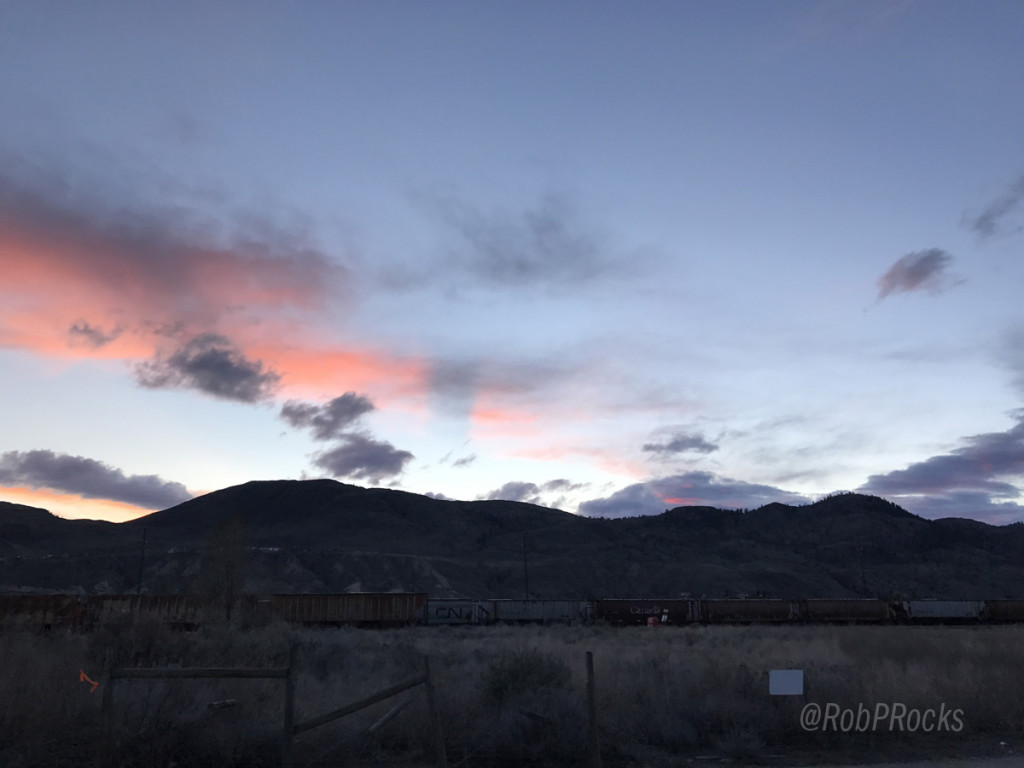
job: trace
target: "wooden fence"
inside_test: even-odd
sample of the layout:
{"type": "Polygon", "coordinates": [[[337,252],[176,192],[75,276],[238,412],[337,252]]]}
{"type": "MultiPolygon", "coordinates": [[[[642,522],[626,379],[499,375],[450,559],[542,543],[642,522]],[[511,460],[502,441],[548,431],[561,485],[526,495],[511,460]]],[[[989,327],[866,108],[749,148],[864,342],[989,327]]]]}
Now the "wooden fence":
{"type": "MultiPolygon", "coordinates": [[[[424,671],[420,674],[320,716],[294,724],[294,698],[293,651],[290,650],[288,667],[271,668],[114,668],[108,674],[102,700],[102,736],[97,758],[97,768],[111,768],[114,751],[114,715],[113,710],[115,681],[129,679],[196,679],[209,678],[232,679],[280,679],[284,681],[282,723],[280,741],[280,760],[282,768],[292,768],[294,764],[294,736],[358,711],[420,685],[425,687],[439,768],[448,768],[441,721],[430,671],[429,659],[424,657],[424,671]]],[[[371,726],[370,733],[378,730],[409,704],[411,699],[398,704],[371,726]]]]}
{"type": "MultiPolygon", "coordinates": [[[[438,768],[448,767],[441,719],[430,669],[429,658],[423,659],[423,672],[324,714],[298,723],[294,723],[294,652],[290,649],[288,666],[276,668],[116,668],[109,671],[102,701],[102,739],[97,761],[98,768],[110,768],[114,751],[113,734],[113,701],[115,681],[127,679],[191,679],[210,678],[233,679],[281,679],[284,683],[283,713],[280,741],[280,760],[282,768],[294,768],[294,736],[361,710],[418,686],[424,685],[429,710],[438,768]]],[[[597,720],[597,703],[593,657],[592,652],[586,651],[586,690],[588,727],[587,762],[591,768],[603,768],[597,720]]],[[[368,729],[373,734],[411,703],[411,698],[397,704],[368,729]]]]}

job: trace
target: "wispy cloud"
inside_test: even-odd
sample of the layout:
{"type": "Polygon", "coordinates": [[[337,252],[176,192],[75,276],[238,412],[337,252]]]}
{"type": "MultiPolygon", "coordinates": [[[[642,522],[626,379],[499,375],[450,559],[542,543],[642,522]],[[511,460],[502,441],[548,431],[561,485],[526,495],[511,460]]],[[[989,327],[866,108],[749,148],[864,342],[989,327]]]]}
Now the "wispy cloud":
{"type": "Polygon", "coordinates": [[[1024,326],[1010,331],[1005,335],[1000,353],[1001,360],[1012,372],[1014,376],[1013,382],[1020,392],[1024,395],[1024,326]]]}
{"type": "Polygon", "coordinates": [[[0,485],[46,489],[74,494],[87,498],[119,501],[147,509],[157,510],[167,508],[191,499],[192,495],[181,483],[166,481],[155,475],[125,475],[121,470],[94,459],[42,450],[12,451],[0,455],[0,485]]]}
{"type": "Polygon", "coordinates": [[[227,338],[218,334],[206,333],[193,338],[167,356],[159,356],[136,367],[137,380],[144,387],[156,389],[162,388],[193,389],[223,399],[252,403],[271,398],[280,381],[280,375],[264,366],[263,362],[250,360],[227,338]]]}
{"type": "Polygon", "coordinates": [[[827,0],[802,7],[797,5],[788,36],[784,42],[788,48],[816,43],[830,45],[862,45],[890,32],[921,5],[919,0],[887,0],[883,2],[869,2],[865,0],[827,0]]]}
{"type": "Polygon", "coordinates": [[[586,501],[579,505],[578,514],[594,517],[623,517],[660,514],[670,507],[702,505],[724,508],[755,508],[771,502],[792,503],[805,503],[810,500],[802,495],[767,485],[753,484],[721,477],[709,472],[700,471],[673,475],[649,480],[624,487],[607,497],[586,501]]]}
{"type": "Polygon", "coordinates": [[[659,441],[643,444],[642,451],[652,453],[665,457],[685,453],[701,453],[706,454],[718,450],[718,445],[710,442],[702,435],[683,431],[672,431],[659,441]]]}
{"type": "Polygon", "coordinates": [[[891,294],[924,290],[934,293],[939,293],[949,285],[950,279],[946,272],[947,267],[952,263],[953,257],[941,248],[931,248],[909,253],[899,259],[878,280],[878,302],[891,294]]]}
{"type": "MultiPolygon", "coordinates": [[[[970,230],[974,232],[982,239],[988,239],[998,234],[1006,219],[1019,207],[1024,199],[1024,175],[1022,175],[1007,187],[1005,192],[991,202],[978,214],[964,216],[964,221],[970,230]]],[[[1024,230],[1024,225],[1017,225],[1012,231],[1024,230]]]]}
{"type": "Polygon", "coordinates": [[[582,225],[567,202],[558,196],[550,195],[543,198],[535,207],[519,212],[496,211],[486,212],[473,205],[454,198],[427,198],[422,200],[424,207],[460,236],[461,243],[450,255],[449,267],[472,275],[487,284],[503,288],[543,285],[573,286],[589,281],[607,271],[612,264],[598,238],[582,225]]]}
{"type": "Polygon", "coordinates": [[[92,195],[68,179],[55,182],[40,171],[9,172],[0,155],[0,262],[5,268],[4,289],[27,293],[40,302],[52,297],[51,309],[88,299],[93,309],[120,313],[134,321],[205,321],[241,306],[271,308],[320,306],[345,282],[346,272],[309,244],[307,235],[279,227],[275,221],[252,216],[231,223],[232,234],[224,232],[228,227],[186,207],[148,207],[140,202],[104,203],[102,194],[92,195]]]}
{"type": "Polygon", "coordinates": [[[119,325],[108,331],[95,327],[84,321],[80,320],[73,324],[68,331],[71,346],[81,345],[97,349],[106,345],[117,339],[123,331],[123,327],[119,325]]]}

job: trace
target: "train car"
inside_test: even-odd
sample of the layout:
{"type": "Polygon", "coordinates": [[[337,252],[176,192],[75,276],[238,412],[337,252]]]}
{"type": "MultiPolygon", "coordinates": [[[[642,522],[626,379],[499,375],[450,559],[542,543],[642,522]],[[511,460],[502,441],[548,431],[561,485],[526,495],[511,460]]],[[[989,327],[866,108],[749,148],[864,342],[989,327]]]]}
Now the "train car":
{"type": "Polygon", "coordinates": [[[889,605],[886,601],[873,599],[809,599],[801,602],[802,618],[811,623],[887,623],[893,618],[889,605]]]}
{"type": "Polygon", "coordinates": [[[269,596],[275,614],[284,620],[309,626],[399,626],[419,623],[426,611],[427,595],[423,593],[346,593],[342,594],[282,594],[269,596]]]}
{"type": "Polygon", "coordinates": [[[982,621],[994,623],[1024,622],[1024,600],[1018,599],[997,599],[984,601],[981,616],[982,621]]]}
{"type": "Polygon", "coordinates": [[[904,602],[905,610],[910,621],[914,623],[966,623],[980,620],[984,607],[984,601],[972,600],[912,600],[904,602]]]}
{"type": "Polygon", "coordinates": [[[586,602],[565,600],[525,600],[503,599],[490,601],[494,608],[493,621],[508,623],[535,623],[544,624],[559,623],[572,624],[586,621],[589,613],[586,602]]]}
{"type": "Polygon", "coordinates": [[[425,605],[424,622],[429,625],[462,625],[488,623],[491,619],[493,608],[488,606],[488,601],[481,602],[466,599],[428,598],[425,605]]]}
{"type": "Polygon", "coordinates": [[[658,623],[682,625],[698,622],[700,618],[700,601],[690,600],[611,599],[594,601],[592,608],[593,620],[619,626],[626,625],[647,625],[652,618],[658,623]]]}
{"type": "Polygon", "coordinates": [[[130,594],[126,595],[95,595],[89,597],[89,616],[91,621],[100,625],[133,621],[141,618],[157,621],[175,629],[193,630],[210,619],[212,611],[203,598],[193,595],[142,594],[130,594]]]}
{"type": "Polygon", "coordinates": [[[782,623],[799,621],[801,617],[800,602],[780,599],[721,599],[717,600],[703,600],[701,620],[710,624],[727,623],[782,623]]]}
{"type": "Polygon", "coordinates": [[[88,603],[84,596],[60,594],[47,595],[27,594],[0,595],[0,625],[17,626],[35,630],[42,630],[58,628],[83,628],[88,622],[88,603]]]}

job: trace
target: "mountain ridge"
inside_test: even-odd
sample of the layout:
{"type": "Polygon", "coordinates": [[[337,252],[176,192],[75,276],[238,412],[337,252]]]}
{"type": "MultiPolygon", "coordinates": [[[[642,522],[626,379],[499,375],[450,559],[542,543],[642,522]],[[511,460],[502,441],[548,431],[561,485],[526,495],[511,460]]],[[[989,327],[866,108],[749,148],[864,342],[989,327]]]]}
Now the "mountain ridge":
{"type": "Polygon", "coordinates": [[[671,508],[658,515],[611,519],[581,517],[568,512],[515,501],[438,499],[395,489],[365,488],[329,480],[254,481],[222,489],[125,523],[60,519],[41,509],[0,502],[0,589],[47,591],[133,591],[137,588],[144,530],[147,539],[142,588],[152,592],[182,592],[209,587],[219,563],[231,561],[245,580],[238,588],[256,592],[421,591],[440,596],[550,598],[722,596],[845,597],[898,595],[954,599],[1022,596],[1024,576],[1024,525],[995,526],[964,519],[925,520],[880,497],[839,493],[799,507],[774,502],[746,512],[703,506],[671,508]]]}

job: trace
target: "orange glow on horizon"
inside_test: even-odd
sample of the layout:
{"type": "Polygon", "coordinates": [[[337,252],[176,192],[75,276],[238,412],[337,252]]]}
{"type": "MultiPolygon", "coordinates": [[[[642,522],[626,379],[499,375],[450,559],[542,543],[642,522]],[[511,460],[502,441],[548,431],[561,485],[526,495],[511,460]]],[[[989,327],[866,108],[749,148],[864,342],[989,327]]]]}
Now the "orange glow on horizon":
{"type": "Polygon", "coordinates": [[[123,522],[144,516],[158,510],[140,508],[131,504],[111,500],[86,498],[73,494],[69,494],[50,490],[0,486],[0,500],[45,509],[57,516],[66,519],[79,519],[102,520],[113,522],[123,522]]]}

